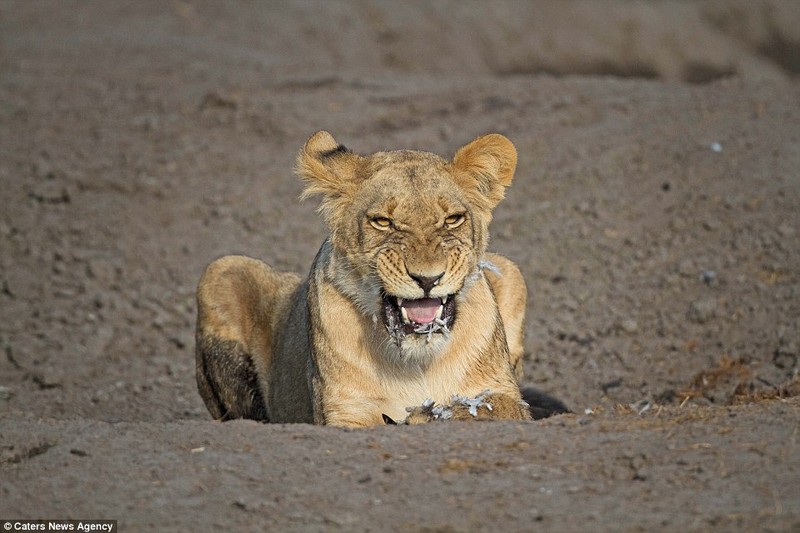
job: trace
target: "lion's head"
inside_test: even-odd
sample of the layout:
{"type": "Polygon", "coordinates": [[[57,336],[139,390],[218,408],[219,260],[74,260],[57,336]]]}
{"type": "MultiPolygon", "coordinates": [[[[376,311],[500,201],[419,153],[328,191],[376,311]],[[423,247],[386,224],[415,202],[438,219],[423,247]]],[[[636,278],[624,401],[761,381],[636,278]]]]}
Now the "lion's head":
{"type": "Polygon", "coordinates": [[[297,158],[297,172],[307,183],[303,198],[317,193],[323,196],[320,211],[330,229],[333,249],[331,280],[365,315],[383,326],[402,358],[421,359],[439,352],[448,341],[449,332],[456,326],[463,293],[479,275],[480,262],[488,243],[488,230],[492,210],[501,200],[513,177],[517,156],[514,146],[506,137],[496,134],[482,136],[458,150],[451,162],[429,152],[413,151],[381,152],[366,156],[355,154],[341,145],[327,132],[321,131],[310,137],[297,158]]]}

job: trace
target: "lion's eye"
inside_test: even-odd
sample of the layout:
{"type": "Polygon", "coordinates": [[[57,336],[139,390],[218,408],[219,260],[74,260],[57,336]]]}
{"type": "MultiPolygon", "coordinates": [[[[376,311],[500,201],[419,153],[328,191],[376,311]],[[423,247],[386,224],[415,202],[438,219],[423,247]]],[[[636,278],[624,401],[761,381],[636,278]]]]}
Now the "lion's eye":
{"type": "Polygon", "coordinates": [[[466,218],[464,214],[454,214],[445,218],[445,223],[450,229],[455,228],[459,226],[464,222],[466,218]]]}
{"type": "Polygon", "coordinates": [[[371,225],[377,229],[382,230],[386,230],[392,228],[392,223],[391,219],[384,217],[375,217],[370,219],[371,225]]]}

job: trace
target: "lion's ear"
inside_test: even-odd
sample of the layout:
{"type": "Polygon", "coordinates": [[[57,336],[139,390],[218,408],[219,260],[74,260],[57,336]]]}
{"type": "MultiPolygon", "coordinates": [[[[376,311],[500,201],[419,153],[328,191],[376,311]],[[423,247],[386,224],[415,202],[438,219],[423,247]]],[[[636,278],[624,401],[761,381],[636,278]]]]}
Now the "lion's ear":
{"type": "Polygon", "coordinates": [[[300,197],[304,199],[315,194],[322,194],[325,198],[322,203],[351,195],[356,185],[355,180],[357,168],[361,158],[336,141],[332,135],[326,131],[318,131],[309,138],[297,156],[296,165],[296,173],[308,184],[300,197]]]}
{"type": "Polygon", "coordinates": [[[482,136],[459,149],[456,153],[453,160],[453,167],[456,172],[456,178],[460,185],[468,189],[477,189],[489,202],[489,208],[493,208],[503,199],[505,190],[512,182],[517,162],[517,152],[511,141],[504,136],[496,133],[482,136]]]}

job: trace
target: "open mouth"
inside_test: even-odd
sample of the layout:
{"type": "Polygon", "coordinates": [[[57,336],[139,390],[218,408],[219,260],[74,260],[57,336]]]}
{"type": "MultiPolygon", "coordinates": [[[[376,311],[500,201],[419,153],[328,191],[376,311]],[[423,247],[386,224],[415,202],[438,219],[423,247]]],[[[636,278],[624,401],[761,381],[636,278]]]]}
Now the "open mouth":
{"type": "Polygon", "coordinates": [[[455,317],[455,299],[453,294],[442,298],[425,298],[410,300],[384,295],[383,299],[384,317],[386,328],[398,343],[405,334],[427,335],[429,341],[434,333],[447,335],[455,317]]]}

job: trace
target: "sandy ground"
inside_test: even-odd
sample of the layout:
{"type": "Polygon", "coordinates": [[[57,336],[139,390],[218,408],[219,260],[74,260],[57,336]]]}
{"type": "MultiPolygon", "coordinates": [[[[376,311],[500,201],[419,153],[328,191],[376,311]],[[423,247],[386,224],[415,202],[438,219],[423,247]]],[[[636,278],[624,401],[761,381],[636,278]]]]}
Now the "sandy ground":
{"type": "Polygon", "coordinates": [[[117,518],[122,530],[239,530],[340,531],[800,530],[800,379],[800,3],[775,1],[643,2],[294,2],[267,6],[260,3],[1,1],[0,12],[0,518],[117,518]],[[285,269],[305,272],[326,232],[311,203],[299,204],[300,183],[290,172],[297,149],[316,129],[327,129],[356,152],[413,147],[447,155],[479,134],[497,130],[513,140],[521,154],[517,176],[493,223],[492,248],[517,261],[529,283],[526,382],[563,399],[575,412],[532,423],[447,423],[357,431],[210,420],[194,384],[194,289],[205,264],[225,253],[246,253],[285,269]]]}

